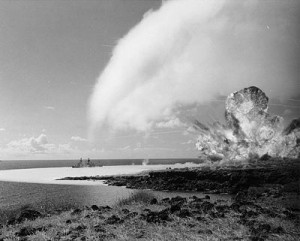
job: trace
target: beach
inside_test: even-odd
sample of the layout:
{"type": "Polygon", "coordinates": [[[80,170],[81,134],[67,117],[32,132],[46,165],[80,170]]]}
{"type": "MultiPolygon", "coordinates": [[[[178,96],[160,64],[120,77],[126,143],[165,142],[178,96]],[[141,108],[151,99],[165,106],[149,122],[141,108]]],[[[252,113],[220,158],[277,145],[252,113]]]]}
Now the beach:
{"type": "Polygon", "coordinates": [[[35,183],[50,184],[57,184],[80,185],[103,185],[103,181],[89,181],[67,180],[56,180],[66,177],[94,176],[101,176],[124,175],[131,175],[141,173],[146,171],[163,170],[169,168],[199,167],[199,164],[189,163],[184,164],[162,165],[133,165],[111,166],[107,166],[87,168],[56,167],[54,168],[38,168],[26,169],[4,170],[0,170],[0,181],[15,182],[35,183]]]}

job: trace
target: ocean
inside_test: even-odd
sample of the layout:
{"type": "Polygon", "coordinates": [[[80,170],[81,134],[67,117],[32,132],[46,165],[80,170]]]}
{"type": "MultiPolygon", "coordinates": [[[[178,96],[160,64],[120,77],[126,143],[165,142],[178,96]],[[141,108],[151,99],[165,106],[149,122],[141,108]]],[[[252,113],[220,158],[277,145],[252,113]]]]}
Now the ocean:
{"type": "MultiPolygon", "coordinates": [[[[26,160],[4,161],[0,161],[0,170],[17,169],[42,168],[53,167],[70,167],[78,163],[80,160],[26,160]]],[[[91,161],[97,165],[105,166],[128,165],[142,165],[145,159],[92,159],[91,161]]],[[[148,165],[167,164],[183,163],[190,162],[199,163],[201,159],[195,158],[170,158],[168,159],[148,159],[148,165]]]]}
{"type": "MultiPolygon", "coordinates": [[[[113,205],[121,199],[127,197],[136,190],[128,189],[122,187],[118,187],[98,185],[63,185],[34,183],[12,182],[0,181],[0,222],[4,222],[12,212],[25,206],[29,206],[40,211],[50,212],[58,210],[64,210],[71,207],[78,208],[76,207],[90,206],[94,204],[99,205],[113,205]]],[[[78,160],[47,160],[47,161],[32,160],[30,161],[0,161],[0,170],[24,169],[39,168],[70,167],[78,162],[78,160]]],[[[126,159],[119,159],[109,160],[91,160],[96,164],[106,166],[131,165],[142,165],[144,161],[143,159],[136,159],[132,160],[126,159]]],[[[189,162],[199,162],[199,159],[148,159],[148,165],[184,163],[189,162]]],[[[196,193],[190,193],[174,192],[170,193],[158,192],[154,193],[159,197],[180,195],[185,196],[196,193]]]]}

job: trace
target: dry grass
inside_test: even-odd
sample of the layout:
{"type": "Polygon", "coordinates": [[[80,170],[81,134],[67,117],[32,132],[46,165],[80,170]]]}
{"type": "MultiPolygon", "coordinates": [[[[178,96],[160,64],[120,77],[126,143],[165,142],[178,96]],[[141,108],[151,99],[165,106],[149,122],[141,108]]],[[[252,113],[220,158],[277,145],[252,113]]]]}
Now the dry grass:
{"type": "Polygon", "coordinates": [[[146,204],[150,203],[151,200],[157,197],[152,193],[145,190],[137,190],[128,197],[127,198],[119,199],[116,205],[115,205],[116,207],[120,206],[136,204],[139,203],[146,204]]]}
{"type": "MultiPolygon", "coordinates": [[[[150,223],[140,217],[147,207],[153,211],[159,211],[166,208],[166,205],[159,203],[151,206],[149,201],[156,197],[145,191],[138,191],[130,196],[130,197],[120,201],[111,211],[94,211],[90,209],[85,209],[80,213],[72,214],[72,210],[59,214],[37,219],[33,221],[26,221],[22,223],[11,226],[4,226],[0,231],[0,241],[2,232],[2,238],[7,241],[14,240],[20,240],[17,234],[22,228],[32,229],[36,230],[32,234],[27,236],[27,240],[41,241],[52,240],[119,240],[131,241],[134,240],[152,241],[182,241],[189,240],[193,241],[200,240],[250,240],[251,234],[248,228],[239,222],[240,218],[238,214],[232,211],[226,214],[225,218],[213,218],[208,215],[203,215],[203,219],[199,220],[191,217],[187,218],[180,218],[172,213],[170,216],[173,221],[162,223],[150,223]],[[124,222],[110,224],[106,223],[108,219],[114,215],[118,217],[124,222]],[[128,213],[132,213],[137,212],[137,216],[127,217],[128,213]]],[[[263,215],[259,215],[258,220],[269,224],[273,226],[280,224],[287,232],[283,234],[269,236],[268,240],[297,240],[300,236],[300,234],[294,233],[300,230],[291,222],[287,220],[283,221],[278,218],[270,218],[263,215]]]]}

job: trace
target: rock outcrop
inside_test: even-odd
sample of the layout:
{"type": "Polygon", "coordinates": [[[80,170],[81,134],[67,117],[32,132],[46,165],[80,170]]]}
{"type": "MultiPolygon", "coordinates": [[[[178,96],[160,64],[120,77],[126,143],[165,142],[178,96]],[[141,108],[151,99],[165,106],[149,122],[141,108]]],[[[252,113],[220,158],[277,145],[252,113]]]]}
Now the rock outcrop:
{"type": "Polygon", "coordinates": [[[298,158],[300,151],[300,119],[293,121],[289,126],[284,129],[283,122],[283,118],[279,116],[273,116],[268,113],[268,98],[263,91],[256,87],[252,86],[233,93],[227,97],[225,114],[226,124],[224,125],[218,122],[213,123],[209,128],[196,120],[195,124],[200,133],[197,141],[196,146],[203,156],[207,156],[212,160],[231,159],[229,160],[240,159],[247,159],[253,157],[260,157],[267,154],[273,157],[283,157],[298,158]]]}

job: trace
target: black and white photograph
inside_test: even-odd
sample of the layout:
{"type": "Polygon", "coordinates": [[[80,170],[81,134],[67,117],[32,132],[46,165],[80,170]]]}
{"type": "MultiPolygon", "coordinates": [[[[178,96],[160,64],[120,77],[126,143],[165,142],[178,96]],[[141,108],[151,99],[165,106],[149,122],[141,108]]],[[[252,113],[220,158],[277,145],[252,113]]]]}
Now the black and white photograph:
{"type": "Polygon", "coordinates": [[[252,241],[295,241],[300,239],[300,0],[0,0],[0,241],[135,241],[229,241],[233,240],[252,241]]]}

